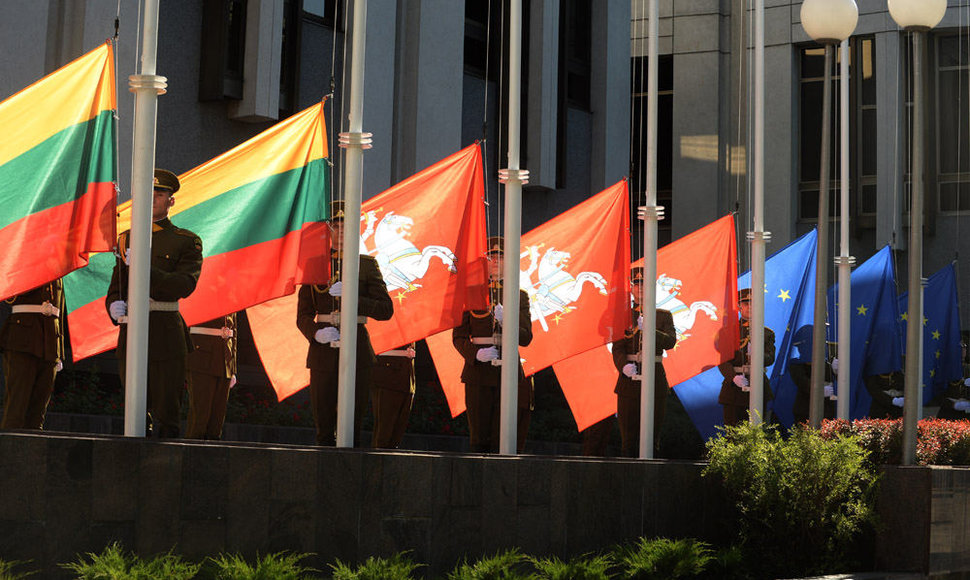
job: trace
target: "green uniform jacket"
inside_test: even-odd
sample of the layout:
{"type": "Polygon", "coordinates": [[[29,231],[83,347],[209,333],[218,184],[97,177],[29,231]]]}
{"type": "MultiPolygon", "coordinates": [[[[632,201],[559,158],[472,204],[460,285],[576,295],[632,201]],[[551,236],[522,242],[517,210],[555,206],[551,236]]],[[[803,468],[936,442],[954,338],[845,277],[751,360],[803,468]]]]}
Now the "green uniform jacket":
{"type": "MultiPolygon", "coordinates": [[[[26,353],[43,360],[50,361],[63,360],[64,350],[62,328],[59,316],[48,316],[36,313],[19,313],[10,315],[0,329],[0,352],[5,351],[26,353]]],[[[62,281],[59,279],[22,294],[8,298],[6,302],[12,306],[25,305],[40,305],[47,301],[63,314],[65,308],[62,281]]]]}
{"type": "Polygon", "coordinates": [[[903,373],[899,371],[893,371],[892,373],[872,375],[864,377],[864,384],[872,399],[870,410],[868,416],[875,419],[897,419],[902,417],[903,409],[892,404],[892,398],[904,396],[904,383],[905,379],[903,373]]]}
{"type": "MultiPolygon", "coordinates": [[[[404,356],[383,356],[379,355],[376,359],[373,375],[373,387],[387,390],[415,394],[414,359],[404,356]]],[[[406,350],[410,348],[415,348],[415,343],[410,343],[394,350],[406,350]]]]}
{"type": "MultiPolygon", "coordinates": [[[[329,321],[315,322],[317,314],[329,315],[339,309],[339,300],[328,293],[328,287],[306,285],[301,287],[298,297],[297,326],[310,343],[307,359],[307,368],[336,373],[339,361],[339,350],[317,342],[315,336],[317,330],[334,325],[329,321]]],[[[389,320],[393,314],[393,303],[387,291],[385,283],[375,258],[361,254],[359,264],[358,314],[380,321],[389,320]]],[[[366,327],[358,323],[357,366],[372,366],[376,360],[366,327]]]]}
{"type": "MultiPolygon", "coordinates": [[[[464,363],[461,379],[463,383],[491,385],[499,385],[501,381],[501,367],[492,365],[491,361],[483,362],[477,360],[476,355],[479,349],[490,345],[474,344],[471,338],[493,338],[493,328],[497,327],[491,310],[486,311],[464,311],[460,325],[453,329],[453,344],[464,359],[464,363]]],[[[533,339],[529,299],[527,293],[520,290],[518,342],[520,347],[528,346],[533,339]]],[[[524,374],[520,363],[519,372],[520,384],[524,378],[524,374]]],[[[494,345],[500,349],[500,344],[494,345]]]]}
{"type": "MultiPolygon", "coordinates": [[[[750,400],[749,392],[743,391],[733,383],[734,376],[740,372],[735,369],[750,364],[747,354],[747,347],[749,343],[749,326],[745,320],[740,329],[740,347],[735,352],[734,356],[731,360],[721,363],[718,367],[723,377],[722,386],[719,394],[718,403],[724,405],[730,405],[747,407],[750,400]]],[[[775,336],[772,329],[764,327],[764,367],[768,367],[774,363],[775,355],[775,336]]],[[[773,399],[768,377],[764,374],[764,401],[773,399]]]]}
{"type": "MultiPolygon", "coordinates": [[[[970,400],[970,388],[964,384],[964,378],[949,382],[944,394],[937,417],[943,419],[970,419],[970,414],[962,411],[956,411],[953,406],[956,399],[970,400]]],[[[970,366],[963,364],[963,377],[970,377],[970,366]]]]}
{"type": "Polygon", "coordinates": [[[188,371],[224,378],[230,378],[236,374],[237,332],[236,313],[232,313],[226,316],[211,320],[195,326],[200,328],[219,329],[225,328],[232,331],[233,336],[218,336],[203,334],[192,334],[192,341],[195,348],[188,354],[187,365],[188,371]]]}
{"type": "MultiPolygon", "coordinates": [[[[621,340],[613,342],[612,353],[614,364],[620,373],[617,380],[614,391],[617,395],[631,397],[639,397],[641,385],[639,381],[634,381],[622,373],[623,367],[628,363],[637,362],[638,370],[642,371],[642,361],[632,361],[628,358],[639,354],[642,346],[642,332],[634,325],[621,340]]],[[[672,315],[668,310],[656,309],[656,332],[655,363],[656,392],[665,396],[669,386],[661,360],[656,360],[663,356],[664,351],[675,347],[677,340],[672,315]]]]}
{"type": "MultiPolygon", "coordinates": [[[[201,239],[191,231],[175,227],[169,218],[154,222],[152,230],[152,253],[149,294],[151,299],[163,302],[173,302],[187,297],[194,291],[200,275],[203,260],[201,239]]],[[[166,360],[186,356],[191,349],[191,340],[180,312],[151,311],[149,317],[149,360],[166,360]]],[[[114,300],[127,301],[129,267],[119,258],[115,264],[105,300],[106,310],[114,300]]],[[[118,346],[119,357],[124,356],[128,324],[122,324],[120,332],[118,346]]],[[[127,231],[119,236],[118,247],[127,252],[129,236],[127,231]]]]}

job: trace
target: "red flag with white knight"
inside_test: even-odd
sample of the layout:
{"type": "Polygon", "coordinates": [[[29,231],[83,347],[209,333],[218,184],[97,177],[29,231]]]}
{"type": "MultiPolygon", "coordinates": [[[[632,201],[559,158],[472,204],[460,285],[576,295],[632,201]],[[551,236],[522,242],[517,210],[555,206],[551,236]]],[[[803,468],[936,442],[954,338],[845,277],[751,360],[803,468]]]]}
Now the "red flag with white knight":
{"type": "Polygon", "coordinates": [[[525,234],[521,240],[520,287],[529,294],[534,339],[530,345],[520,349],[525,374],[530,375],[557,362],[620,338],[629,324],[630,314],[628,273],[630,266],[629,194],[626,179],[609,188],[525,234]]]}

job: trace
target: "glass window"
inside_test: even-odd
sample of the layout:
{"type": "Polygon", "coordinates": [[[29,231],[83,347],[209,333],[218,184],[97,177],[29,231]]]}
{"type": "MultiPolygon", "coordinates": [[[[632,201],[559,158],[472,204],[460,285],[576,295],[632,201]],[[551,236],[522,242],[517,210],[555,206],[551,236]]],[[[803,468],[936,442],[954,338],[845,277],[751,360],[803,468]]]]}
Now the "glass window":
{"type": "MultiPolygon", "coordinates": [[[[673,55],[660,55],[658,59],[659,66],[658,75],[657,180],[657,204],[665,207],[665,216],[658,226],[658,245],[662,246],[671,241],[673,218],[672,206],[673,118],[673,55]]],[[[646,197],[647,148],[646,144],[647,94],[647,57],[634,57],[631,66],[631,85],[633,89],[631,108],[632,117],[631,146],[632,153],[629,186],[635,205],[644,205],[646,197]]]]}
{"type": "Polygon", "coordinates": [[[936,176],[940,212],[970,211],[970,128],[967,121],[967,99],[970,82],[970,41],[959,35],[936,36],[935,100],[936,176]]]}

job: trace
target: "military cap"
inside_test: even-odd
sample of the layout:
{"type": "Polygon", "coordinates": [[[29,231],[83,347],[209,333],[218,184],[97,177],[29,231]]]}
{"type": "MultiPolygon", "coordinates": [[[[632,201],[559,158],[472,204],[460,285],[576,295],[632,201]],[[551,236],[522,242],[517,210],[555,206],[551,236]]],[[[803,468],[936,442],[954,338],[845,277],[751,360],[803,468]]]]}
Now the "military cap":
{"type": "Polygon", "coordinates": [[[164,169],[156,168],[154,172],[153,190],[167,191],[169,194],[173,194],[179,190],[180,184],[178,177],[170,171],[164,169]]]}
{"type": "Polygon", "coordinates": [[[331,213],[329,221],[334,222],[343,222],[345,217],[345,204],[344,200],[332,200],[331,205],[331,213]]]}
{"type": "Polygon", "coordinates": [[[644,270],[642,266],[633,266],[631,269],[631,281],[635,283],[643,283],[643,276],[644,270]]]}
{"type": "Polygon", "coordinates": [[[501,236],[490,236],[487,241],[487,254],[500,254],[504,253],[504,238],[501,236]]]}
{"type": "Polygon", "coordinates": [[[745,288],[738,291],[738,301],[741,302],[751,301],[751,288],[745,288]]]}

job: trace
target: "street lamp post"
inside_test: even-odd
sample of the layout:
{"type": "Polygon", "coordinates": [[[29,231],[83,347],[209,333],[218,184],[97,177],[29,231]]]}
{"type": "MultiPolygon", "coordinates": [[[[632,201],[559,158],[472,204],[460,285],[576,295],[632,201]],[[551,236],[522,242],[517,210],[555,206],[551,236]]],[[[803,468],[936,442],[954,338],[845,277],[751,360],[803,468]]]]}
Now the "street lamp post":
{"type": "Polygon", "coordinates": [[[923,162],[922,139],[923,122],[922,103],[922,73],[921,68],[923,33],[935,27],[943,18],[947,5],[947,0],[888,0],[888,8],[891,16],[900,27],[912,34],[913,112],[911,142],[912,147],[910,233],[908,271],[908,318],[906,342],[906,353],[904,399],[903,440],[903,465],[913,465],[915,461],[919,404],[921,348],[922,340],[922,261],[923,179],[922,170],[923,162]]]}
{"type": "MultiPolygon", "coordinates": [[[[823,415],[823,387],[826,357],[826,297],[828,282],[828,216],[829,176],[831,100],[831,76],[835,46],[850,36],[855,29],[858,18],[858,9],[854,0],[804,0],[801,9],[802,25],[808,35],[824,46],[825,62],[823,92],[823,111],[821,123],[820,165],[815,300],[813,323],[811,386],[810,396],[809,419],[811,427],[819,428],[823,415]]],[[[842,341],[848,337],[839,337],[842,341]]]]}

